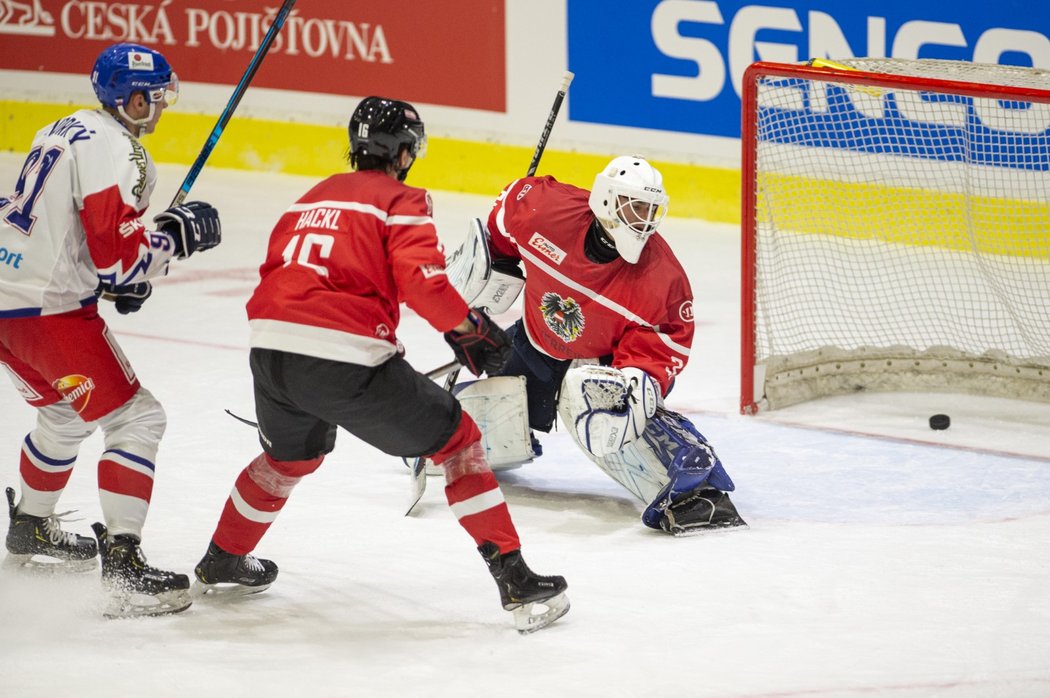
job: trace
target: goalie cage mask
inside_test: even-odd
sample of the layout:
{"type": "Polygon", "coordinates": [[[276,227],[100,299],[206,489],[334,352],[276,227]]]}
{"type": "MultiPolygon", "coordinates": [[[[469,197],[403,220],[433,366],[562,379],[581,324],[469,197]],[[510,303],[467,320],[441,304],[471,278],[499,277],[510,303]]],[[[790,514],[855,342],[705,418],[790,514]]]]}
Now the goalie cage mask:
{"type": "Polygon", "coordinates": [[[596,177],[589,198],[589,206],[604,229],[612,239],[620,256],[627,262],[633,264],[637,262],[648,239],[666,215],[669,200],[664,189],[660,172],[644,159],[638,156],[621,156],[612,160],[596,177]]]}

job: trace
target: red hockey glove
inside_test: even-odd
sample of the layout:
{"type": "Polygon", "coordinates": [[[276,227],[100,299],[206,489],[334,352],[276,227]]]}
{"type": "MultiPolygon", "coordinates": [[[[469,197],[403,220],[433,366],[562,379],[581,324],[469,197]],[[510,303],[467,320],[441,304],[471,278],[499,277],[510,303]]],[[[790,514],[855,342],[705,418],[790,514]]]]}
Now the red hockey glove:
{"type": "Polygon", "coordinates": [[[483,372],[492,375],[498,372],[510,358],[511,349],[509,338],[499,326],[492,322],[486,314],[478,309],[472,309],[468,317],[474,328],[462,333],[451,331],[444,333],[444,338],[452,349],[457,360],[475,376],[480,376],[483,372]]]}

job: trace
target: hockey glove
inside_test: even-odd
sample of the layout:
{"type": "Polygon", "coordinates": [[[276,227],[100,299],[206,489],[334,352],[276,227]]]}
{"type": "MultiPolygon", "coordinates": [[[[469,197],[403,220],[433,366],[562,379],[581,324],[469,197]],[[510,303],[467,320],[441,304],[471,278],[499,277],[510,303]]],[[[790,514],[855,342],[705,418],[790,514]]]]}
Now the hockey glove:
{"type": "Polygon", "coordinates": [[[221,226],[218,212],[212,205],[198,201],[192,201],[168,209],[156,216],[154,220],[160,230],[173,236],[175,255],[181,259],[187,258],[195,252],[213,248],[221,242],[221,226]]]}
{"type": "Polygon", "coordinates": [[[484,312],[475,308],[470,311],[468,317],[474,329],[462,333],[451,331],[444,333],[444,338],[452,349],[458,362],[476,376],[480,376],[484,372],[492,375],[498,372],[509,360],[511,351],[510,340],[503,330],[490,319],[484,312]]]}
{"type": "Polygon", "coordinates": [[[153,287],[149,281],[123,285],[117,285],[101,282],[96,289],[96,294],[105,300],[113,301],[116,309],[120,314],[127,314],[137,312],[151,295],[153,287]]]}

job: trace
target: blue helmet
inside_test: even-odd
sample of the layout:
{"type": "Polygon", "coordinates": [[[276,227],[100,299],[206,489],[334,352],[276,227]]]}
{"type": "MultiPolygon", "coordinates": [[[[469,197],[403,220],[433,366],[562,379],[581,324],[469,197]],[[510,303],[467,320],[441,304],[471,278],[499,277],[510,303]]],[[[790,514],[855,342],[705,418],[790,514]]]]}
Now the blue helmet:
{"type": "Polygon", "coordinates": [[[115,108],[124,107],[134,92],[144,92],[148,102],[153,103],[164,97],[169,105],[174,103],[178,93],[178,79],[165,58],[158,52],[137,44],[121,43],[106,48],[96,60],[91,77],[93,87],[99,101],[105,106],[115,108]]]}

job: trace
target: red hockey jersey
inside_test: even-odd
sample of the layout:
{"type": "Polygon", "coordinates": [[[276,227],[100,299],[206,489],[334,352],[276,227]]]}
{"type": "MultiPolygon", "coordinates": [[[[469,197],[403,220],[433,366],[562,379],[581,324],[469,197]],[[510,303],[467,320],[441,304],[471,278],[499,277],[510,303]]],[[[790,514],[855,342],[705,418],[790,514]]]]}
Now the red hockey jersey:
{"type": "Polygon", "coordinates": [[[687,364],[694,331],[691,290],[686,274],[666,242],[657,232],[650,237],[636,265],[619,258],[603,265],[589,261],[584,252],[584,239],[594,217],[588,204],[589,192],[548,177],[527,177],[511,183],[496,202],[487,220],[493,258],[522,259],[527,279],[524,292],[524,326],[534,347],[557,359],[592,359],[612,354],[614,367],[638,367],[660,382],[665,395],[675,377],[687,364]]]}
{"type": "Polygon", "coordinates": [[[378,365],[398,352],[399,303],[403,301],[441,333],[459,324],[470,312],[465,302],[448,281],[433,219],[431,198],[425,190],[408,186],[383,173],[371,170],[331,176],[311,189],[282,215],[271,234],[266,259],[260,269],[261,281],[247,305],[253,347],[273,349],[368,366],[378,365]]]}

